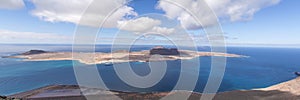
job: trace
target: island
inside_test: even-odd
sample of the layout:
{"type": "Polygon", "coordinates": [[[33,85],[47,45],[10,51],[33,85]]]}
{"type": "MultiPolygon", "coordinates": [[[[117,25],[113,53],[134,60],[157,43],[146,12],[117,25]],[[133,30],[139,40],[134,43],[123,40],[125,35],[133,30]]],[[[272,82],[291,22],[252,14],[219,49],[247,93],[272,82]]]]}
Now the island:
{"type": "Polygon", "coordinates": [[[222,53],[218,52],[205,52],[199,51],[183,50],[179,50],[175,48],[166,48],[159,46],[153,48],[149,50],[136,51],[132,52],[124,50],[115,51],[110,53],[96,52],[93,53],[89,52],[52,52],[40,50],[31,50],[27,52],[16,55],[9,56],[6,58],[22,58],[26,61],[40,61],[61,60],[76,60],[82,63],[87,64],[99,64],[112,63],[133,62],[139,62],[160,61],[174,60],[183,59],[192,59],[196,57],[205,56],[212,56],[233,57],[247,57],[247,56],[235,54],[222,53]]]}

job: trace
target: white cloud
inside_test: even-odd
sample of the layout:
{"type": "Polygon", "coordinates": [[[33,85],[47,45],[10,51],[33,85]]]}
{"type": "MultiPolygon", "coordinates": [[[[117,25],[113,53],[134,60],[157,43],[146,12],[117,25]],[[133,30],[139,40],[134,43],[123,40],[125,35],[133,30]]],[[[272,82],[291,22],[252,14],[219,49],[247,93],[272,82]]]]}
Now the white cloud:
{"type": "Polygon", "coordinates": [[[24,7],[25,5],[23,1],[24,0],[0,0],[0,9],[19,9],[24,7]]]}
{"type": "MultiPolygon", "coordinates": [[[[278,4],[281,0],[205,0],[215,13],[217,17],[226,21],[228,21],[227,20],[232,22],[239,21],[246,21],[251,20],[255,13],[263,8],[274,5],[278,4]]],[[[166,0],[160,0],[158,4],[157,8],[164,10],[168,16],[172,18],[176,18],[181,22],[182,26],[187,28],[190,29],[196,29],[212,25],[214,21],[212,14],[208,13],[204,7],[203,9],[203,5],[198,2],[194,0],[175,0],[171,1],[181,5],[187,9],[191,9],[192,12],[197,12],[195,13],[202,17],[200,18],[202,25],[197,24],[193,17],[185,11],[179,7],[173,4],[166,2],[166,0]]]]}
{"type": "Polygon", "coordinates": [[[134,32],[138,34],[141,33],[158,34],[169,34],[173,33],[175,29],[171,28],[161,27],[159,26],[163,23],[160,20],[154,19],[147,17],[140,17],[140,18],[128,20],[118,21],[118,28],[122,30],[134,32]]]}
{"type": "Polygon", "coordinates": [[[274,5],[278,4],[281,1],[279,0],[225,0],[222,2],[221,2],[218,0],[206,0],[206,1],[211,8],[216,12],[218,16],[223,17],[227,17],[231,20],[229,21],[240,21],[251,20],[253,16],[255,13],[263,8],[274,5]],[[218,3],[219,2],[221,3],[218,3]]]}
{"type": "Polygon", "coordinates": [[[1,43],[72,43],[72,36],[68,36],[60,35],[52,33],[45,33],[27,32],[19,32],[4,30],[0,30],[0,37],[1,43]]]}
{"type": "Polygon", "coordinates": [[[173,28],[160,27],[156,26],[155,28],[154,26],[150,32],[152,31],[152,33],[153,33],[156,34],[154,33],[161,34],[169,34],[174,33],[175,29],[173,28]]]}
{"type": "Polygon", "coordinates": [[[160,25],[161,23],[161,21],[160,20],[156,20],[148,17],[140,17],[140,18],[128,20],[120,21],[118,23],[118,28],[122,30],[130,31],[139,32],[144,32],[149,30],[156,26],[160,25]]]}
{"type": "Polygon", "coordinates": [[[113,0],[115,1],[109,0],[31,0],[35,6],[36,7],[32,12],[33,15],[38,17],[43,20],[51,22],[69,22],[77,24],[79,24],[79,20],[80,20],[84,12],[87,12],[84,16],[85,19],[81,20],[80,26],[81,25],[85,25],[89,26],[98,27],[97,23],[101,22],[105,20],[107,21],[104,25],[104,27],[116,27],[117,23],[117,21],[128,15],[136,16],[138,14],[132,10],[134,9],[126,5],[126,0],[113,0]],[[107,20],[106,16],[113,12],[111,11],[115,11],[107,20]],[[90,6],[89,10],[85,11],[89,6],[90,4],[96,6],[90,6]],[[117,11],[117,7],[121,7],[117,11]],[[93,1],[93,4],[90,3],[93,1]]]}

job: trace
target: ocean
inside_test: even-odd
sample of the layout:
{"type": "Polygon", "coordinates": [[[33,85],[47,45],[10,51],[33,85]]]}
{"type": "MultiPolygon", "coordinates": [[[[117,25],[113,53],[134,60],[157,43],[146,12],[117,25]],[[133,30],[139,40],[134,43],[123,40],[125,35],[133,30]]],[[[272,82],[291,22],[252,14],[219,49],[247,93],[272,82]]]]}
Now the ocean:
{"type": "MultiPolygon", "coordinates": [[[[261,47],[227,47],[227,52],[242,55],[251,56],[246,58],[227,58],[227,62],[225,74],[221,85],[218,91],[221,92],[235,90],[246,90],[266,87],[286,81],[295,78],[294,71],[300,71],[300,48],[283,48],[261,47]]],[[[71,84],[69,85],[77,84],[73,69],[72,61],[22,61],[22,59],[4,58],[0,58],[0,95],[9,95],[49,85],[58,84],[71,84]]],[[[152,87],[148,88],[138,88],[128,85],[121,80],[116,74],[113,67],[102,64],[98,64],[97,67],[104,82],[110,90],[114,90],[136,92],[145,92],[168,91],[172,90],[178,79],[181,67],[189,67],[181,73],[187,73],[192,76],[199,74],[199,78],[196,86],[194,90],[196,92],[202,92],[208,78],[210,70],[211,57],[200,57],[200,60],[190,59],[189,62],[200,62],[200,67],[190,66],[180,66],[180,60],[167,61],[167,72],[161,81],[152,87]],[[195,68],[200,68],[200,72],[197,73],[195,68]]],[[[33,49],[38,49],[50,51],[71,51],[71,45],[9,45],[1,44],[0,56],[6,56],[24,52],[33,49]]],[[[146,75],[150,72],[149,63],[131,62],[130,65],[135,72],[140,75],[146,75]]],[[[110,45],[96,45],[96,51],[101,52],[110,52],[110,45]]],[[[133,46],[131,51],[148,50],[154,46],[133,46]]],[[[199,51],[209,51],[209,47],[199,47],[199,51]]]]}

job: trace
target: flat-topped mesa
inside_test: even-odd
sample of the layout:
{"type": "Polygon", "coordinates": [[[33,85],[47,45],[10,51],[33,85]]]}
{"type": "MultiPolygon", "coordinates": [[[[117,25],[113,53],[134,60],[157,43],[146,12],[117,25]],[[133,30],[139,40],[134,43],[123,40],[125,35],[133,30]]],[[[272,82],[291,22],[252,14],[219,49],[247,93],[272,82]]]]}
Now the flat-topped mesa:
{"type": "Polygon", "coordinates": [[[170,49],[162,47],[163,46],[157,46],[153,48],[150,50],[150,55],[156,55],[154,54],[163,55],[179,55],[179,52],[177,48],[170,48],[170,49]]]}
{"type": "Polygon", "coordinates": [[[23,55],[31,55],[36,54],[49,53],[47,51],[39,50],[30,50],[30,51],[20,54],[23,55]]]}

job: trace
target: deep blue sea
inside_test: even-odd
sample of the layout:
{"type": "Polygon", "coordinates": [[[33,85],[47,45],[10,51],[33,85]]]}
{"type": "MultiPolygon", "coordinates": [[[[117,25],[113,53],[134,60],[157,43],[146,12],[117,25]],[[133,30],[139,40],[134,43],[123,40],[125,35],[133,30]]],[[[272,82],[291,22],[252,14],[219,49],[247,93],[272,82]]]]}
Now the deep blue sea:
{"type": "MultiPolygon", "coordinates": [[[[275,48],[267,47],[269,48],[257,47],[228,47],[227,49],[228,53],[231,53],[250,56],[249,58],[227,58],[227,62],[225,75],[219,90],[219,92],[234,90],[248,89],[261,88],[266,87],[295,78],[294,71],[300,71],[300,48],[275,48]]],[[[73,69],[72,61],[23,61],[20,59],[4,58],[0,58],[0,95],[9,95],[53,84],[77,84],[73,69]]],[[[195,68],[200,68],[199,79],[196,87],[194,91],[202,92],[209,74],[210,70],[211,57],[200,57],[200,60],[191,59],[190,62],[200,61],[200,67],[180,66],[180,60],[171,61],[167,61],[167,71],[161,82],[152,87],[144,89],[132,87],[123,82],[116,74],[113,67],[102,64],[97,65],[99,72],[108,88],[114,90],[140,92],[161,91],[167,91],[172,90],[179,77],[181,67],[190,67],[182,73],[189,73],[190,76],[196,75],[195,68]]],[[[50,51],[71,51],[71,45],[0,45],[0,56],[7,56],[13,54],[21,53],[33,49],[40,49],[50,51]]],[[[146,74],[150,71],[147,63],[130,62],[134,71],[140,74],[146,74]]],[[[96,45],[96,51],[105,52],[109,52],[110,45],[96,45]]],[[[148,50],[154,46],[135,46],[130,50],[134,51],[143,50],[148,50]]],[[[209,47],[199,47],[199,51],[209,51],[209,47]]]]}

